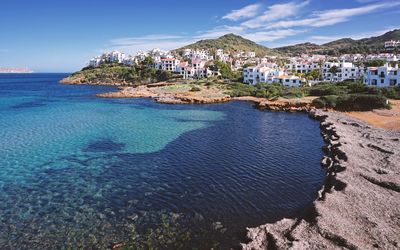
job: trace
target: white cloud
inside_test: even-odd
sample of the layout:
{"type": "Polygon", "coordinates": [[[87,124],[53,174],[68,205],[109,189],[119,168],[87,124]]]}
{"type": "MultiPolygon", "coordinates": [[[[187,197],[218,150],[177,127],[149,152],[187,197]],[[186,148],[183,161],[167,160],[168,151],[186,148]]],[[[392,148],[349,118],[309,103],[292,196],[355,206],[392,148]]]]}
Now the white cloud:
{"type": "Polygon", "coordinates": [[[261,6],[258,4],[251,4],[253,5],[249,5],[237,10],[233,10],[229,13],[222,17],[222,19],[227,19],[231,20],[236,21],[243,18],[248,18],[252,17],[256,15],[261,6]]]}
{"type": "Polygon", "coordinates": [[[242,35],[246,38],[256,42],[270,42],[274,41],[288,37],[296,35],[307,31],[305,30],[284,29],[282,30],[278,30],[262,31],[243,34],[242,35]]]}
{"type": "MultiPolygon", "coordinates": [[[[288,42],[288,37],[294,37],[299,34],[305,33],[313,28],[327,26],[350,20],[354,16],[372,13],[381,10],[389,9],[400,5],[400,1],[392,2],[382,1],[365,5],[360,7],[345,9],[335,9],[320,11],[314,11],[307,15],[303,15],[304,7],[310,4],[310,0],[303,1],[297,0],[291,0],[293,1],[281,4],[275,4],[268,7],[264,6],[265,11],[261,13],[262,5],[258,4],[249,5],[239,10],[234,10],[222,18],[236,21],[234,25],[222,25],[214,27],[206,31],[196,33],[192,35],[181,33],[180,35],[168,34],[156,34],[134,37],[128,37],[111,40],[108,48],[121,50],[127,53],[134,53],[140,50],[147,50],[153,48],[159,48],[165,50],[175,49],[202,39],[209,39],[216,38],[229,33],[233,33],[254,41],[260,43],[269,42],[270,45],[283,45],[288,42]],[[257,17],[255,16],[259,10],[261,14],[257,17]],[[237,20],[248,18],[243,22],[237,20]]],[[[379,31],[327,36],[323,35],[317,35],[309,37],[302,42],[324,43],[346,37],[357,39],[379,35],[389,30],[379,30],[379,31]]]]}
{"type": "Polygon", "coordinates": [[[246,21],[242,23],[242,25],[248,28],[258,28],[267,25],[269,22],[283,19],[292,16],[296,15],[302,8],[309,4],[309,0],[299,3],[294,1],[282,4],[276,4],[268,7],[268,9],[261,15],[255,18],[246,21]]]}
{"type": "Polygon", "coordinates": [[[306,26],[313,27],[320,27],[332,25],[343,22],[348,21],[351,17],[371,13],[383,9],[387,9],[392,7],[399,6],[400,2],[386,2],[378,4],[373,4],[355,8],[345,9],[337,9],[322,11],[314,12],[309,18],[293,20],[285,20],[269,24],[269,28],[285,28],[306,26]]]}

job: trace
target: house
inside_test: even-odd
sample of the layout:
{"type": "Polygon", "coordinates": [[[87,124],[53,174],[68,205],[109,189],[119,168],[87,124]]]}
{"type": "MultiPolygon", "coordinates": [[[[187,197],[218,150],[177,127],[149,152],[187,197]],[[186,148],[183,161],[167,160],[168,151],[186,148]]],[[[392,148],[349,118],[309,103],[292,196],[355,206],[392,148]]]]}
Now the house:
{"type": "Polygon", "coordinates": [[[360,78],[362,71],[356,66],[353,63],[349,62],[341,61],[343,62],[325,62],[322,69],[322,76],[324,81],[340,82],[346,80],[355,80],[360,78]]]}
{"type": "Polygon", "coordinates": [[[95,57],[91,59],[90,58],[89,65],[89,66],[94,67],[95,67],[99,66],[102,62],[102,58],[100,57],[95,57]]]}
{"type": "Polygon", "coordinates": [[[276,78],[274,82],[279,83],[285,86],[292,87],[298,87],[302,86],[307,83],[305,79],[298,76],[290,75],[281,75],[276,78]]]}
{"type": "Polygon", "coordinates": [[[136,58],[132,56],[128,56],[124,58],[122,62],[124,65],[128,65],[131,66],[136,64],[136,58]]]}
{"type": "Polygon", "coordinates": [[[286,69],[293,72],[300,73],[309,73],[315,70],[317,70],[319,71],[321,67],[320,67],[319,63],[315,62],[305,61],[294,61],[294,62],[287,64],[286,65],[286,69]]]}
{"type": "Polygon", "coordinates": [[[284,72],[277,68],[271,68],[264,65],[261,65],[257,66],[244,68],[243,73],[244,83],[255,85],[259,83],[273,83],[275,78],[280,76],[284,74],[284,72]]]}
{"type": "Polygon", "coordinates": [[[247,52],[247,57],[250,58],[255,58],[256,57],[256,53],[254,51],[251,51],[247,52]]]}
{"type": "Polygon", "coordinates": [[[89,66],[96,67],[104,63],[123,63],[124,60],[126,56],[125,54],[118,51],[113,51],[111,52],[103,53],[102,55],[92,58],[89,62],[89,66]]]}
{"type": "Polygon", "coordinates": [[[385,66],[377,67],[368,67],[364,75],[364,83],[369,86],[384,87],[396,86],[400,86],[400,70],[397,64],[393,67],[392,67],[387,64],[383,65],[385,66]]]}
{"type": "Polygon", "coordinates": [[[224,53],[223,49],[217,49],[215,54],[217,58],[218,57],[219,57],[223,55],[224,53]]]}
{"type": "Polygon", "coordinates": [[[172,72],[176,72],[177,68],[177,67],[180,63],[180,60],[179,60],[175,58],[162,58],[158,63],[157,61],[155,68],[158,69],[172,72]]]}
{"type": "Polygon", "coordinates": [[[384,45],[386,50],[392,50],[398,47],[400,47],[400,40],[389,40],[391,41],[386,41],[384,45]]]}

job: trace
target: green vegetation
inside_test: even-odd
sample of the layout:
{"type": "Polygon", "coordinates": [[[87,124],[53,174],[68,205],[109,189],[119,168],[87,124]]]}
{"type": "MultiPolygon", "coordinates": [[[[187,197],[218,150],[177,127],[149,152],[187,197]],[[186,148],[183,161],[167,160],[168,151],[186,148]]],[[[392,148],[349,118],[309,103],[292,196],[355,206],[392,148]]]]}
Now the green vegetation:
{"type": "Polygon", "coordinates": [[[373,61],[369,61],[363,62],[363,65],[366,67],[379,67],[384,65],[385,63],[385,61],[381,60],[371,60],[373,61]]]}
{"type": "Polygon", "coordinates": [[[380,36],[379,36],[357,40],[354,40],[350,38],[345,38],[334,41],[321,45],[314,44],[310,43],[304,43],[291,46],[287,46],[275,49],[288,55],[299,55],[304,53],[313,54],[321,54],[337,56],[343,54],[364,54],[380,52],[384,52],[384,42],[390,40],[400,40],[400,29],[390,31],[380,36]]]}
{"type": "Polygon", "coordinates": [[[240,83],[233,84],[229,84],[227,93],[233,97],[248,96],[252,96],[266,98],[271,99],[281,97],[292,98],[299,97],[303,97],[307,95],[306,88],[292,88],[284,86],[280,84],[258,84],[254,86],[240,83]]]}
{"type": "Polygon", "coordinates": [[[73,74],[69,78],[72,80],[77,80],[81,83],[122,83],[127,85],[136,84],[145,84],[155,82],[166,81],[174,77],[171,73],[166,71],[153,69],[147,66],[152,64],[151,59],[145,59],[141,64],[133,66],[128,66],[120,64],[103,64],[98,67],[87,67],[73,74]]]}
{"type": "Polygon", "coordinates": [[[278,84],[258,84],[254,86],[238,83],[228,85],[228,94],[234,97],[245,96],[250,96],[261,97],[269,99],[274,99],[280,97],[289,98],[309,96],[318,96],[313,102],[313,105],[319,108],[330,108],[345,111],[364,111],[379,108],[388,108],[387,99],[400,99],[400,87],[380,88],[376,88],[368,87],[359,82],[344,81],[340,83],[321,83],[311,87],[288,87],[278,84]]]}
{"type": "Polygon", "coordinates": [[[189,90],[192,92],[196,92],[201,91],[201,88],[198,86],[194,86],[189,90]]]}
{"type": "Polygon", "coordinates": [[[216,39],[212,39],[202,40],[197,42],[175,50],[177,53],[181,52],[185,49],[204,49],[213,50],[222,49],[226,51],[232,52],[241,51],[254,51],[257,56],[274,55],[278,55],[282,54],[279,51],[265,47],[254,42],[237,35],[232,34],[228,34],[223,36],[216,39]]]}
{"type": "Polygon", "coordinates": [[[215,66],[214,64],[215,69],[213,70],[219,70],[223,79],[238,80],[242,77],[242,72],[238,71],[232,71],[230,64],[225,63],[220,61],[215,61],[215,66]]]}

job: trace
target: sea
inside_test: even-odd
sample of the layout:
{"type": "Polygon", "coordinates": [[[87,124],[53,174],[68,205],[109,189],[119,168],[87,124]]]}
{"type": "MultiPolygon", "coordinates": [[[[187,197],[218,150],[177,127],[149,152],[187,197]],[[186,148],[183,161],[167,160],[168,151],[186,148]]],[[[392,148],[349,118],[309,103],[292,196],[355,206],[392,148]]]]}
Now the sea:
{"type": "Polygon", "coordinates": [[[315,200],[324,180],[325,172],[320,166],[323,145],[318,122],[301,113],[261,111],[248,102],[232,102],[220,104],[188,105],[159,104],[150,99],[108,99],[96,97],[97,93],[116,91],[112,86],[64,85],[58,82],[68,74],[36,74],[0,74],[0,249],[109,249],[118,247],[132,249],[240,249],[240,242],[246,242],[246,228],[274,222],[286,217],[297,217],[315,200]]]}

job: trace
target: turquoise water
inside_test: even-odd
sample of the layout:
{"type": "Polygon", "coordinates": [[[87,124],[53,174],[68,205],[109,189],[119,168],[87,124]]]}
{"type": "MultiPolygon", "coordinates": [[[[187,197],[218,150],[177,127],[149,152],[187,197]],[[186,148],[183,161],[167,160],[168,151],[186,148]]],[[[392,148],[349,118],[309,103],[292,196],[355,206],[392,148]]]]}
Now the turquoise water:
{"type": "Polygon", "coordinates": [[[149,99],[103,99],[95,97],[95,93],[113,91],[108,87],[62,85],[57,83],[65,74],[34,74],[30,75],[0,75],[0,248],[56,249],[65,247],[106,249],[121,241],[133,248],[155,246],[161,248],[233,248],[243,239],[246,227],[274,221],[286,216],[291,216],[311,203],[322,183],[324,174],[318,165],[322,155],[318,123],[301,114],[260,112],[247,103],[236,102],[216,105],[164,105],[155,103],[149,99]]]}

